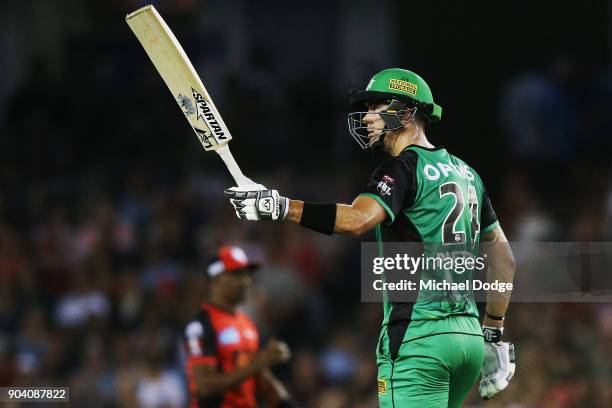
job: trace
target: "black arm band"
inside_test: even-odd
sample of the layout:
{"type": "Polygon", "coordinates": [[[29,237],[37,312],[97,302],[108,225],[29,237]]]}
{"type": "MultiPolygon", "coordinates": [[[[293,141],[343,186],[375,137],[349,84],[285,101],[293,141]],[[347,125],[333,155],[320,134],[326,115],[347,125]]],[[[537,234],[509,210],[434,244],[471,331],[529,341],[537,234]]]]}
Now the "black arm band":
{"type": "Polygon", "coordinates": [[[300,225],[315,231],[329,235],[333,234],[335,226],[336,214],[336,204],[317,204],[304,202],[302,213],[300,221],[300,225]]]}
{"type": "Polygon", "coordinates": [[[492,315],[487,312],[485,312],[486,316],[493,320],[499,321],[503,321],[505,318],[506,317],[500,316],[498,316],[492,315]]]}

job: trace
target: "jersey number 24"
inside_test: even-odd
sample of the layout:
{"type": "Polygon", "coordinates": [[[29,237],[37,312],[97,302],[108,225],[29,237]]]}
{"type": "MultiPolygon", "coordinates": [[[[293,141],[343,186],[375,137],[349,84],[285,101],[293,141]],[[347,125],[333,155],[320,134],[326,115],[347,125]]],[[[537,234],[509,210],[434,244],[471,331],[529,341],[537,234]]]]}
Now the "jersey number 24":
{"type": "MultiPolygon", "coordinates": [[[[442,242],[445,244],[453,244],[466,243],[466,231],[458,229],[458,221],[465,208],[465,200],[463,191],[458,183],[454,182],[447,182],[439,186],[440,199],[449,194],[454,197],[455,204],[446,216],[442,228],[442,242]]],[[[475,187],[468,184],[468,198],[469,212],[471,220],[472,244],[476,243],[477,237],[480,230],[480,225],[478,219],[478,201],[475,187]]]]}

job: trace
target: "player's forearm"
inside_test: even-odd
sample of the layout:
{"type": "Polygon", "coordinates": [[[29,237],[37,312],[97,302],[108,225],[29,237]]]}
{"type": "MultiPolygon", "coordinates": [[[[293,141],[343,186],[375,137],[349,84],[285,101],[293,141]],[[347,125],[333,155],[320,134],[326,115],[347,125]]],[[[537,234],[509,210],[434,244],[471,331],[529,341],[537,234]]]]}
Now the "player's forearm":
{"type": "MultiPolygon", "coordinates": [[[[489,252],[489,258],[488,281],[491,282],[497,281],[501,283],[512,283],[515,269],[514,259],[507,243],[496,245],[500,247],[489,252]],[[496,252],[501,252],[497,255],[490,255],[496,252]],[[490,260],[492,256],[494,259],[490,260]]],[[[488,291],[487,297],[486,313],[492,316],[501,317],[505,316],[509,303],[511,291],[500,292],[498,291],[488,291]]]]}
{"type": "MultiPolygon", "coordinates": [[[[501,227],[497,227],[491,231],[481,235],[481,242],[484,250],[487,256],[488,265],[487,278],[489,282],[497,281],[505,283],[512,283],[516,267],[514,258],[511,249],[501,227]]],[[[494,291],[489,291],[487,294],[486,315],[484,321],[485,325],[496,327],[503,327],[503,321],[498,319],[505,316],[508,307],[511,291],[502,292],[494,291]]]]}
{"type": "MultiPolygon", "coordinates": [[[[224,190],[239,219],[255,221],[265,220],[290,222],[298,224],[314,231],[330,235],[336,233],[358,236],[369,230],[386,219],[388,214],[388,206],[379,197],[373,198],[366,194],[358,196],[351,205],[328,203],[312,203],[289,199],[279,195],[277,190],[271,190],[259,189],[251,190],[247,188],[234,187],[224,190]]],[[[393,219],[394,214],[389,215],[393,219]]]]}
{"type": "MultiPolygon", "coordinates": [[[[375,215],[355,207],[354,205],[339,204],[335,204],[335,219],[328,222],[333,222],[333,233],[338,234],[343,234],[357,236],[362,235],[381,221],[375,215]]],[[[304,208],[304,202],[299,200],[289,200],[289,209],[286,221],[309,227],[309,225],[303,223],[302,219],[304,208]]]]}
{"type": "Polygon", "coordinates": [[[355,236],[359,236],[368,231],[381,221],[375,218],[375,214],[367,212],[355,207],[354,205],[349,205],[339,204],[337,207],[337,212],[335,228],[335,232],[339,234],[346,234],[355,236]]]}
{"type": "Polygon", "coordinates": [[[288,392],[284,386],[272,373],[269,369],[264,369],[261,373],[258,379],[258,390],[262,397],[268,405],[273,407],[279,405],[281,401],[288,400],[290,397],[288,392]]]}
{"type": "Polygon", "coordinates": [[[301,219],[303,210],[304,202],[299,200],[289,200],[289,208],[287,216],[285,220],[294,223],[299,224],[301,219]]]}
{"type": "Polygon", "coordinates": [[[301,225],[312,230],[330,235],[334,233],[343,233],[337,229],[339,204],[316,204],[308,203],[298,200],[289,200],[289,209],[285,221],[301,225]]]}

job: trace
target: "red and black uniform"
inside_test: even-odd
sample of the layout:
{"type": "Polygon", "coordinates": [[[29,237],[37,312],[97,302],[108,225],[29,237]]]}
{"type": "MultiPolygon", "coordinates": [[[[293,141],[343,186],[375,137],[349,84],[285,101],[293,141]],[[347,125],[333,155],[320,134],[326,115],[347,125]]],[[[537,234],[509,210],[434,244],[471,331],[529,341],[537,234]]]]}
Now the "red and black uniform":
{"type": "Polygon", "coordinates": [[[234,313],[223,310],[208,303],[203,303],[197,318],[188,324],[185,331],[185,347],[187,355],[186,367],[190,397],[190,408],[249,408],[256,407],[256,381],[254,377],[248,378],[239,385],[221,394],[208,397],[198,396],[197,389],[193,373],[193,366],[201,364],[206,364],[215,367],[218,372],[224,373],[234,371],[250,364],[259,348],[259,336],[255,325],[248,316],[239,310],[234,313]]]}

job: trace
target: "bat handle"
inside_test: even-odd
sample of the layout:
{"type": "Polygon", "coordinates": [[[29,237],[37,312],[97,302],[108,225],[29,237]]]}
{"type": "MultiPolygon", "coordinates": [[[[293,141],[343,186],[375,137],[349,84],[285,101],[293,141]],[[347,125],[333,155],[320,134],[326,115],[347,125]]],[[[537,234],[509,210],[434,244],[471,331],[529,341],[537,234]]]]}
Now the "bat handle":
{"type": "Polygon", "coordinates": [[[227,143],[222,146],[216,150],[216,151],[222,159],[227,167],[238,186],[241,187],[246,186],[251,184],[255,184],[253,181],[244,175],[239,167],[232,154],[227,143]]]}

